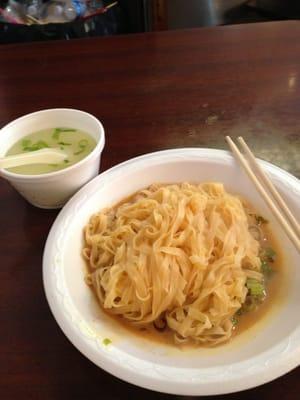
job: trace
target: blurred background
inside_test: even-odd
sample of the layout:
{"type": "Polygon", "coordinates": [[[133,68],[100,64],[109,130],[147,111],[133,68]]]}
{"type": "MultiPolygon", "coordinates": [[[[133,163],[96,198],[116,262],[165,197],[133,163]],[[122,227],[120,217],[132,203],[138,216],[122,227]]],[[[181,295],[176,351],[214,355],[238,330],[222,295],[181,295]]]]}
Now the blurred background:
{"type": "Polygon", "coordinates": [[[300,0],[173,0],[121,0],[117,1],[87,0],[0,0],[0,44],[48,40],[71,39],[87,37],[122,34],[151,31],[182,29],[198,27],[293,19],[298,19],[300,15],[300,0]]]}

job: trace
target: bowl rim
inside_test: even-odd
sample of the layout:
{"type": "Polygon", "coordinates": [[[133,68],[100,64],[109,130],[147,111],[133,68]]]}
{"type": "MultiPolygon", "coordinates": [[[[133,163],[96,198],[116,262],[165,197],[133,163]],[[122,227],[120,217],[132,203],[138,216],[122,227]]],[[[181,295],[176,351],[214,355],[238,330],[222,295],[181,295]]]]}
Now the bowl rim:
{"type": "MultiPolygon", "coordinates": [[[[213,395],[231,393],[255,387],[275,379],[295,368],[299,365],[300,355],[300,325],[288,336],[269,349],[246,359],[247,360],[229,364],[227,379],[216,382],[205,381],[205,376],[218,367],[201,368],[204,378],[196,380],[191,379],[188,385],[182,382],[169,381],[164,375],[152,376],[145,376],[141,370],[137,369],[133,371],[109,355],[109,351],[103,350],[96,353],[88,342],[83,340],[78,329],[64,314],[54,291],[54,284],[51,274],[49,260],[53,239],[62,220],[66,219],[70,208],[83,205],[80,201],[83,194],[93,193],[93,185],[100,187],[99,182],[103,181],[107,182],[107,178],[122,171],[124,167],[140,163],[142,165],[143,161],[148,159],[157,160],[157,163],[170,162],[175,160],[163,161],[170,156],[178,156],[183,159],[194,160],[193,156],[205,158],[209,157],[216,158],[223,162],[235,162],[230,152],[223,150],[203,148],[182,148],[166,150],[145,154],[123,162],[107,170],[88,183],[73,196],[60,212],[51,228],[46,243],[43,256],[43,282],[45,294],[53,316],[65,335],[80,352],[95,364],[115,376],[128,382],[151,390],[178,395],[213,395]],[[266,357],[276,354],[276,361],[266,365],[260,365],[261,370],[256,371],[249,367],[249,362],[266,361],[266,357]],[[232,375],[230,368],[234,368],[238,365],[244,373],[236,377],[232,375]]],[[[268,162],[262,160],[258,162],[277,177],[287,180],[290,186],[296,185],[296,192],[300,195],[300,181],[291,174],[268,162]]],[[[158,363],[157,370],[164,368],[158,363]]],[[[176,366],[167,368],[177,369],[176,366]]],[[[226,364],[221,368],[227,368],[226,364]]]]}
{"type": "MultiPolygon", "coordinates": [[[[0,174],[8,180],[13,181],[37,181],[46,180],[49,178],[55,178],[70,172],[79,168],[84,164],[95,158],[99,153],[101,153],[105,145],[105,131],[103,126],[101,122],[98,118],[91,114],[85,111],[77,109],[69,108],[51,108],[49,109],[44,109],[27,114],[19,117],[10,122],[1,128],[0,133],[3,131],[4,135],[6,130],[8,130],[13,126],[23,121],[30,117],[40,114],[44,114],[56,112],[75,112],[79,114],[84,115],[89,118],[93,120],[99,128],[100,136],[96,143],[95,149],[85,157],[76,163],[60,170],[46,173],[42,174],[33,175],[27,174],[20,174],[9,171],[3,168],[0,169],[0,174]]],[[[0,140],[0,147],[1,145],[1,138],[0,140]]]]}

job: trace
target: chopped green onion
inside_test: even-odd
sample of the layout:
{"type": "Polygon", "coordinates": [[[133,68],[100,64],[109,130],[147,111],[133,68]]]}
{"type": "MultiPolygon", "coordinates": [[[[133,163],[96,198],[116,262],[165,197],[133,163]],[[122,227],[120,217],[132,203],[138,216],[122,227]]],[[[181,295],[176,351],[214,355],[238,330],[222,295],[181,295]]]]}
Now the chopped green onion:
{"type": "Polygon", "coordinates": [[[69,163],[70,161],[66,159],[65,158],[64,163],[69,163]]]}
{"type": "Polygon", "coordinates": [[[69,143],[61,141],[62,142],[58,142],[59,145],[68,146],[72,144],[70,143],[69,143]]]}
{"type": "Polygon", "coordinates": [[[84,149],[82,149],[76,152],[74,152],[74,155],[78,155],[84,152],[84,149]]]}
{"type": "Polygon", "coordinates": [[[238,324],[238,320],[234,315],[231,319],[232,324],[234,327],[238,324]]]}
{"type": "Polygon", "coordinates": [[[67,128],[55,128],[53,134],[52,133],[52,138],[55,140],[59,140],[60,134],[60,133],[65,132],[75,132],[76,130],[77,129],[67,128]]]}
{"type": "Polygon", "coordinates": [[[105,338],[104,340],[103,338],[103,344],[106,346],[112,343],[112,342],[109,338],[105,338]]]}
{"type": "Polygon", "coordinates": [[[36,145],[37,147],[42,148],[49,148],[49,146],[45,141],[41,141],[41,140],[37,142],[36,145]]]}
{"type": "Polygon", "coordinates": [[[246,282],[246,287],[247,287],[249,291],[251,296],[256,296],[261,297],[265,296],[265,288],[263,283],[258,281],[258,280],[252,278],[248,278],[246,282]]]}
{"type": "Polygon", "coordinates": [[[259,215],[255,215],[255,220],[256,218],[257,225],[260,225],[268,223],[268,220],[267,220],[263,217],[259,215]]]}
{"type": "Polygon", "coordinates": [[[39,150],[43,148],[49,148],[49,145],[44,141],[41,140],[37,142],[32,144],[31,146],[28,146],[23,149],[25,151],[34,151],[39,150]]]}
{"type": "Polygon", "coordinates": [[[78,142],[78,146],[81,148],[85,148],[88,144],[88,140],[87,139],[83,139],[78,142]]]}
{"type": "Polygon", "coordinates": [[[273,271],[269,264],[266,260],[262,260],[261,263],[261,270],[263,273],[263,274],[267,276],[271,274],[273,271]]]}
{"type": "Polygon", "coordinates": [[[60,128],[56,128],[53,133],[52,136],[53,139],[55,140],[59,140],[60,135],[61,131],[60,128]]]}
{"type": "Polygon", "coordinates": [[[273,262],[275,261],[276,255],[275,251],[271,248],[266,248],[265,251],[266,258],[270,261],[273,262]]]}
{"type": "Polygon", "coordinates": [[[83,139],[78,142],[78,144],[79,150],[76,152],[74,152],[74,155],[78,155],[85,151],[86,148],[88,144],[88,140],[87,139],[83,139]]]}
{"type": "Polygon", "coordinates": [[[23,139],[22,142],[22,146],[25,147],[29,147],[31,144],[31,140],[27,139],[23,139]]]}
{"type": "Polygon", "coordinates": [[[271,261],[269,262],[274,262],[276,257],[276,253],[275,252],[272,248],[268,247],[269,248],[265,248],[261,251],[260,256],[262,260],[271,261]]]}
{"type": "Polygon", "coordinates": [[[246,286],[248,290],[248,293],[246,297],[245,301],[242,306],[237,312],[236,315],[241,315],[246,312],[255,311],[258,307],[264,300],[266,295],[264,283],[257,280],[253,278],[248,278],[246,282],[246,286]]]}

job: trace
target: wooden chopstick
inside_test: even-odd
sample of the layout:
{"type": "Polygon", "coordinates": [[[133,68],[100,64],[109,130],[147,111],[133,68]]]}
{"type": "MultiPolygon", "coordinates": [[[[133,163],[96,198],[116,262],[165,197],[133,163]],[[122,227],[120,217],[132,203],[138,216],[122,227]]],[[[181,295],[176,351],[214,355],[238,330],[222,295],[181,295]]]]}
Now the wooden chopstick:
{"type": "Polygon", "coordinates": [[[258,191],[261,195],[286,233],[297,249],[300,253],[300,240],[296,233],[287,221],[283,216],[276,205],[266,191],[250,167],[248,163],[243,155],[229,136],[226,136],[226,140],[235,157],[236,157],[241,164],[245,171],[256,187],[258,191]]]}
{"type": "Polygon", "coordinates": [[[260,178],[265,185],[267,189],[269,189],[274,198],[285,214],[289,221],[292,226],[296,232],[297,235],[300,236],[300,225],[275,187],[256,160],[253,154],[248,146],[242,137],[238,137],[237,139],[249,160],[253,166],[256,170],[260,178]]]}

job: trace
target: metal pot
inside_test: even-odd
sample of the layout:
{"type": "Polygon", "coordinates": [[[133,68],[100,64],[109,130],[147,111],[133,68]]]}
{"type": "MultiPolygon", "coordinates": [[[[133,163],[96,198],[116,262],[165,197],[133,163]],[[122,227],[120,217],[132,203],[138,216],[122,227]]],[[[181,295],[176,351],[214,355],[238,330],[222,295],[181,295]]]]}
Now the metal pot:
{"type": "Polygon", "coordinates": [[[299,0],[257,0],[251,3],[253,5],[258,8],[265,11],[270,12],[278,16],[280,16],[288,18],[299,18],[300,14],[300,5],[299,0]]]}
{"type": "Polygon", "coordinates": [[[177,29],[204,26],[220,25],[226,23],[225,14],[232,9],[248,2],[245,0],[190,0],[186,1],[182,0],[167,0],[167,11],[168,29],[177,29]]]}

